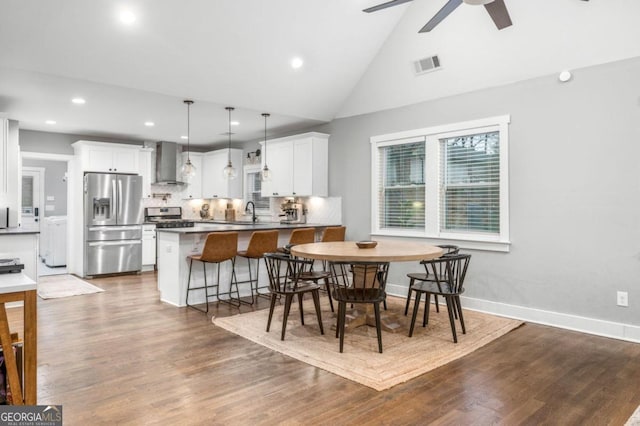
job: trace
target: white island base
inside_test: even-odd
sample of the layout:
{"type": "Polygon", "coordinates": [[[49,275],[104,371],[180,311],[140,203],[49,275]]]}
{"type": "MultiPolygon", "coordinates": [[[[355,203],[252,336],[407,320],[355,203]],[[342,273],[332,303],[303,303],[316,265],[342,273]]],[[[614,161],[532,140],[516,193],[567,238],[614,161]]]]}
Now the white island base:
{"type": "MultiPolygon", "coordinates": [[[[186,306],[186,292],[189,273],[189,255],[201,253],[208,233],[217,232],[237,231],[239,235],[238,240],[238,250],[245,250],[248,244],[253,231],[277,229],[279,231],[278,248],[287,245],[292,229],[310,227],[316,228],[316,239],[320,236],[323,228],[329,225],[271,225],[262,224],[258,225],[199,225],[193,228],[179,228],[157,229],[157,252],[158,286],[161,301],[180,307],[186,306]]],[[[228,293],[231,270],[231,262],[225,262],[221,264],[219,294],[228,293]]],[[[199,287],[204,286],[204,277],[202,263],[194,260],[191,278],[191,287],[199,287]]],[[[247,259],[237,256],[235,269],[238,282],[250,279],[247,259]]],[[[189,304],[200,304],[205,303],[205,294],[204,289],[189,292],[189,304]]],[[[213,264],[207,264],[207,283],[211,285],[217,283],[217,266],[213,264]]],[[[260,267],[259,286],[268,286],[268,277],[264,261],[260,259],[260,267]]],[[[239,284],[240,296],[249,298],[251,294],[249,283],[239,284]]],[[[209,289],[209,302],[216,302],[215,289],[209,289]]],[[[252,273],[255,277],[255,266],[256,260],[252,259],[252,273]]],[[[229,295],[223,295],[220,299],[226,299],[229,295]]]]}

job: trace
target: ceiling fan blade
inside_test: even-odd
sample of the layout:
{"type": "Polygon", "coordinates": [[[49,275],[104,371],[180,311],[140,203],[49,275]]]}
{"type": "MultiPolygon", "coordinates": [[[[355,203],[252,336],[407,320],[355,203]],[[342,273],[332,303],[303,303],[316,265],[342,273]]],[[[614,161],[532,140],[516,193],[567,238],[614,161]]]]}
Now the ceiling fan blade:
{"type": "Polygon", "coordinates": [[[430,32],[436,26],[454,10],[462,3],[462,0],[449,0],[434,16],[429,22],[428,21],[418,33],[430,32]]]}
{"type": "Polygon", "coordinates": [[[384,9],[390,7],[402,4],[413,0],[393,0],[381,4],[364,9],[363,12],[369,13],[384,9]]]}
{"type": "Polygon", "coordinates": [[[504,0],[495,0],[490,3],[484,5],[487,11],[491,17],[495,24],[499,30],[511,26],[512,22],[506,7],[504,0]]]}

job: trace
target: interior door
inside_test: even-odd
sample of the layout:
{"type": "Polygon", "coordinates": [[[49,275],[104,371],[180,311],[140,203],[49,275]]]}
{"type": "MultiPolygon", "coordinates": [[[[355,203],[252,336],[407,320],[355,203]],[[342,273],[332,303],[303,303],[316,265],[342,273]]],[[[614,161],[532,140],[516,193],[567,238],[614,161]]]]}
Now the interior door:
{"type": "Polygon", "coordinates": [[[44,168],[36,167],[22,167],[22,192],[21,209],[21,225],[23,229],[40,231],[40,223],[41,219],[44,215],[42,209],[44,194],[44,168]]]}

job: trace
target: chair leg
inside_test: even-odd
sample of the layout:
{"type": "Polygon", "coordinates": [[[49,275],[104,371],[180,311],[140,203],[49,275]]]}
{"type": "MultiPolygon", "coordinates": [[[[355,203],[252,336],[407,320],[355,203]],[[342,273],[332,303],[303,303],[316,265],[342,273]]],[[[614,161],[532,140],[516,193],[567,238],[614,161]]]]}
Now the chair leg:
{"type": "Polygon", "coordinates": [[[209,303],[208,285],[207,281],[206,264],[205,262],[202,262],[203,268],[204,283],[205,297],[205,313],[208,313],[209,303]]]}
{"type": "Polygon", "coordinates": [[[185,300],[186,306],[190,306],[188,302],[188,298],[190,289],[190,284],[192,268],[193,259],[191,258],[190,260],[188,277],[187,290],[186,296],[185,300]]]}
{"type": "Polygon", "coordinates": [[[323,325],[322,321],[320,305],[319,292],[320,291],[316,290],[311,292],[313,299],[317,316],[317,318],[321,334],[324,335],[323,325]]]}
{"type": "Polygon", "coordinates": [[[457,307],[458,316],[461,324],[463,334],[466,334],[466,330],[462,311],[461,304],[459,296],[454,296],[454,299],[456,303],[457,307]]]}
{"type": "MultiPolygon", "coordinates": [[[[207,310],[204,310],[199,308],[194,305],[190,305],[188,302],[188,298],[190,290],[191,290],[190,286],[192,267],[193,259],[190,259],[189,271],[187,287],[187,292],[185,302],[186,306],[196,310],[203,313],[208,313],[208,303],[207,304],[207,310]]],[[[205,275],[205,284],[204,288],[205,290],[205,294],[207,294],[206,291],[207,291],[206,286],[207,288],[206,279],[206,273],[205,275]]],[[[195,289],[201,289],[204,287],[199,287],[195,289]]],[[[206,302],[208,302],[207,298],[206,302]]],[[[204,267],[204,262],[203,265],[204,267]]]]}
{"type": "Polygon", "coordinates": [[[285,297],[285,307],[283,317],[282,331],[281,336],[281,340],[284,340],[286,329],[287,322],[293,297],[293,294],[287,294],[285,297]]]}
{"type": "Polygon", "coordinates": [[[343,304],[342,302],[338,302],[338,309],[336,326],[336,330],[335,337],[338,338],[339,336],[340,324],[342,316],[342,312],[343,304]]]}
{"type": "Polygon", "coordinates": [[[434,301],[436,309],[436,312],[439,313],[439,305],[438,296],[436,295],[434,295],[434,301]]]}
{"type": "Polygon", "coordinates": [[[339,347],[340,353],[343,353],[344,340],[346,316],[346,305],[345,303],[341,303],[341,310],[339,323],[340,325],[340,338],[339,347]]]}
{"type": "Polygon", "coordinates": [[[379,303],[374,303],[374,308],[376,327],[379,353],[383,353],[382,344],[381,324],[380,317],[380,308],[379,303]]]}
{"type": "Polygon", "coordinates": [[[251,295],[251,302],[248,304],[253,305],[255,301],[253,289],[253,280],[251,270],[251,258],[247,258],[248,263],[249,277],[249,283],[251,295]]]}
{"type": "Polygon", "coordinates": [[[425,309],[423,315],[423,327],[426,327],[426,324],[428,324],[430,309],[430,298],[431,294],[429,293],[425,293],[425,309]]]}
{"type": "Polygon", "coordinates": [[[269,332],[270,328],[271,320],[272,322],[273,312],[275,307],[276,299],[277,299],[276,294],[272,294],[271,297],[270,307],[266,331],[269,332]]]}
{"type": "Polygon", "coordinates": [[[412,288],[414,284],[415,280],[416,279],[411,278],[409,283],[407,299],[405,307],[404,315],[407,316],[409,306],[413,289],[412,288]]]}
{"type": "Polygon", "coordinates": [[[301,321],[301,325],[304,325],[303,303],[303,293],[298,293],[299,308],[301,321]]]}
{"type": "Polygon", "coordinates": [[[420,301],[421,297],[421,293],[416,291],[416,294],[414,302],[414,307],[412,317],[409,334],[410,335],[407,336],[412,337],[414,329],[415,323],[415,322],[419,308],[420,301]]]}
{"type": "Polygon", "coordinates": [[[453,338],[454,343],[457,343],[457,336],[455,326],[455,322],[453,314],[453,308],[454,310],[453,302],[450,297],[444,296],[447,306],[448,314],[450,322],[453,338]]]}
{"type": "Polygon", "coordinates": [[[326,290],[328,297],[332,313],[333,311],[334,313],[334,307],[332,298],[331,293],[330,283],[328,278],[325,278],[325,284],[326,290]]]}

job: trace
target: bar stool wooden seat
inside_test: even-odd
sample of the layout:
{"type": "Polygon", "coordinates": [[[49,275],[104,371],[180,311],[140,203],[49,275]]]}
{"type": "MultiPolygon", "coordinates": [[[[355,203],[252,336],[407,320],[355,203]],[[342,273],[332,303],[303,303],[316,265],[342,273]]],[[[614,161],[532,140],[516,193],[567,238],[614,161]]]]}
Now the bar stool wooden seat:
{"type": "Polygon", "coordinates": [[[215,287],[216,291],[215,294],[217,300],[222,302],[231,303],[231,296],[233,284],[235,283],[236,291],[239,301],[239,295],[235,270],[235,257],[237,253],[238,232],[215,232],[208,234],[201,254],[197,254],[188,256],[190,262],[186,298],[186,305],[201,312],[207,313],[209,309],[209,298],[215,296],[209,293],[209,289],[215,287]],[[220,270],[221,262],[230,261],[232,266],[231,274],[230,278],[229,291],[224,293],[219,293],[220,277],[220,270]],[[201,262],[203,266],[204,286],[191,287],[191,276],[193,261],[195,260],[201,262]],[[204,310],[189,304],[189,292],[197,290],[204,290],[205,296],[206,309],[204,310]],[[217,264],[217,281],[214,285],[207,282],[207,277],[206,264],[208,263],[217,264]],[[230,300],[220,299],[220,295],[228,295],[230,300]]]}
{"type": "Polygon", "coordinates": [[[247,249],[242,251],[237,251],[237,256],[246,258],[248,262],[249,274],[249,279],[237,282],[236,284],[249,283],[251,292],[251,303],[238,298],[239,303],[243,303],[251,305],[255,302],[257,296],[261,296],[270,297],[268,293],[260,293],[260,289],[268,289],[268,285],[259,287],[259,275],[260,259],[262,259],[265,253],[272,253],[277,252],[278,234],[278,230],[270,230],[268,231],[254,231],[251,236],[247,249]],[[256,268],[255,279],[252,273],[252,259],[255,259],[256,268]],[[254,288],[256,296],[254,298],[254,288]]]}

